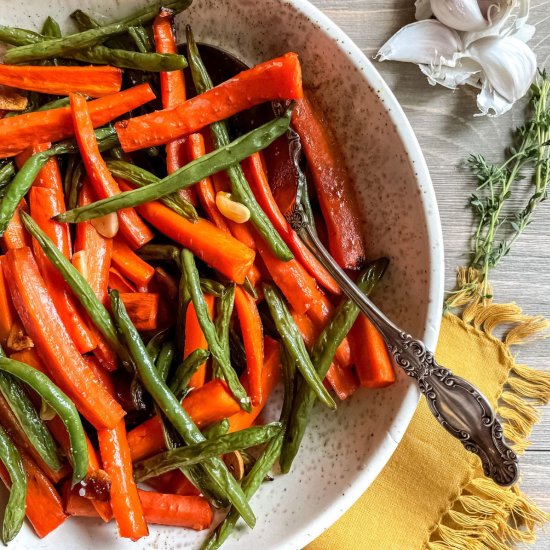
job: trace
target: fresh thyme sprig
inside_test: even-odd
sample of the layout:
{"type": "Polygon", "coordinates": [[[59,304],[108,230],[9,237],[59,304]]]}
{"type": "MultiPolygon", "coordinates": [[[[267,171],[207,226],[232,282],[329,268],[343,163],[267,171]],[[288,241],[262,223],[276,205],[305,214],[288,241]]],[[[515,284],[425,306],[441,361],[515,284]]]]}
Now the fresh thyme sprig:
{"type": "MultiPolygon", "coordinates": [[[[539,76],[531,89],[531,96],[528,104],[525,124],[517,128],[514,134],[515,147],[510,149],[504,162],[500,164],[490,164],[483,155],[472,155],[467,162],[478,183],[476,193],[472,194],[469,203],[473,209],[477,224],[472,240],[472,255],[469,267],[480,271],[479,285],[470,285],[469,292],[478,293],[482,300],[491,299],[489,280],[489,270],[494,267],[509,253],[512,246],[531,222],[534,213],[539,204],[547,198],[550,173],[550,79],[545,71],[540,71],[539,76]],[[524,207],[512,214],[504,214],[504,208],[522,180],[529,181],[529,185],[532,190],[531,195],[524,207]],[[525,174],[532,170],[532,175],[525,174]]],[[[447,302],[447,306],[452,302],[455,291],[447,302]]],[[[458,291],[468,290],[463,288],[458,291]]]]}

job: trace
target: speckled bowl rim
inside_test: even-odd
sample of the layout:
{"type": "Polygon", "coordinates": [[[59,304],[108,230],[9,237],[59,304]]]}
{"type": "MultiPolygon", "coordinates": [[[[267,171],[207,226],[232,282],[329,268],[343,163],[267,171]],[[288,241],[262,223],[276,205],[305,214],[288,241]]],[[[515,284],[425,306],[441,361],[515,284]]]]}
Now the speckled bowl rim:
{"type": "MultiPolygon", "coordinates": [[[[427,165],[420,146],[413,129],[397,99],[378,71],[362,51],[343,30],[326,15],[307,0],[280,0],[291,5],[318,26],[320,31],[333,39],[336,46],[346,55],[365,78],[385,107],[388,115],[394,125],[412,166],[420,191],[420,198],[424,215],[428,243],[430,272],[429,285],[429,300],[427,306],[424,334],[420,335],[429,349],[435,350],[441,322],[444,288],[444,252],[441,222],[435,193],[427,165]]],[[[394,445],[383,445],[380,451],[370,457],[369,466],[357,475],[353,485],[348,489],[313,521],[279,550],[295,550],[305,546],[336,522],[359,498],[373,482],[388,462],[410,424],[421,395],[415,382],[410,382],[396,417],[388,433],[388,438],[394,445]]]]}

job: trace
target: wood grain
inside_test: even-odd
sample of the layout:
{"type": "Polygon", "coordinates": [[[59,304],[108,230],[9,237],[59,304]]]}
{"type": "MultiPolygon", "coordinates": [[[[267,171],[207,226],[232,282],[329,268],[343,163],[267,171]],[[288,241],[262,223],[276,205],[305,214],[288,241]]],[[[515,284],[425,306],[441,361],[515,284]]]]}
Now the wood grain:
{"type": "MultiPolygon", "coordinates": [[[[492,160],[498,160],[508,144],[511,129],[521,123],[522,107],[518,106],[500,118],[476,117],[475,90],[463,89],[452,92],[441,87],[432,87],[416,67],[410,64],[385,62],[375,65],[397,96],[413,127],[423,150],[431,173],[439,205],[445,244],[447,289],[453,288],[456,267],[465,263],[472,227],[472,217],[465,204],[475,185],[463,161],[472,153],[482,153],[492,160]]],[[[540,314],[550,317],[550,200],[541,206],[535,221],[518,242],[512,252],[492,274],[495,299],[499,302],[516,301],[528,314],[540,314]]],[[[414,20],[413,0],[311,0],[314,4],[339,25],[359,46],[372,60],[381,45],[399,28],[414,20]]],[[[522,459],[522,489],[546,510],[550,512],[550,406],[542,411],[542,419],[532,434],[532,445],[522,459]]],[[[531,44],[537,53],[539,66],[549,67],[550,51],[550,0],[532,2],[530,22],[538,27],[531,44]]],[[[550,372],[550,352],[547,340],[515,349],[520,362],[550,372]]],[[[541,534],[533,548],[540,550],[550,548],[550,533],[541,534]]]]}

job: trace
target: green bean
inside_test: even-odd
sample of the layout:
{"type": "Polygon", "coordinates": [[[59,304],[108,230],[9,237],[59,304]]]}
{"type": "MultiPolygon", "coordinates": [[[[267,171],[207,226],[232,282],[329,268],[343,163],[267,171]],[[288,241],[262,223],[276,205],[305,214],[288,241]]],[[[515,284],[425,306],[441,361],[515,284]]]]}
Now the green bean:
{"type": "MultiPolygon", "coordinates": [[[[82,50],[96,45],[111,37],[126,33],[129,27],[148,23],[155,18],[159,10],[159,4],[153,4],[137,11],[133,15],[114,23],[98,28],[84,31],[61,38],[48,40],[41,44],[31,44],[14,48],[5,53],[4,63],[23,63],[53,57],[63,57],[66,52],[72,53],[77,50],[82,50]]],[[[176,11],[180,11],[190,6],[191,0],[179,0],[174,2],[170,2],[164,7],[170,7],[176,11]]]]}
{"type": "Polygon", "coordinates": [[[5,507],[2,532],[2,541],[6,546],[18,534],[24,522],[26,507],[27,483],[27,476],[19,452],[3,428],[0,425],[0,459],[8,472],[11,483],[9,499],[5,507]]]}
{"type": "Polygon", "coordinates": [[[223,435],[217,438],[208,439],[199,443],[167,451],[137,463],[134,467],[134,477],[139,483],[148,479],[178,468],[185,467],[200,463],[208,459],[232,452],[262,444],[277,436],[282,431],[281,423],[271,423],[263,426],[255,426],[236,432],[223,435]]]}
{"type": "MultiPolygon", "coordinates": [[[[201,433],[184,409],[159,376],[147,353],[139,334],[129,318],[117,291],[112,291],[111,296],[112,309],[119,329],[123,336],[134,361],[141,380],[155,402],[163,412],[187,445],[200,443],[205,440],[201,433]]],[[[255,523],[255,517],[239,486],[231,475],[223,462],[218,458],[211,458],[202,464],[203,468],[209,479],[214,485],[219,499],[231,502],[235,507],[249,526],[253,527],[255,523]]]]}
{"type": "MultiPolygon", "coordinates": [[[[234,307],[235,285],[233,284],[227,287],[221,297],[217,301],[217,316],[214,323],[216,330],[216,334],[222,348],[224,356],[224,360],[227,364],[231,364],[230,359],[229,332],[230,322],[234,307]]],[[[216,358],[213,359],[213,378],[223,378],[223,369],[216,358]]]]}
{"type": "Polygon", "coordinates": [[[73,470],[72,482],[73,486],[85,477],[88,467],[88,450],[86,436],[79,414],[71,400],[44,374],[30,366],[12,359],[0,357],[0,370],[7,372],[27,384],[40,395],[40,397],[52,407],[63,422],[69,435],[73,470]]]}
{"type": "Polygon", "coordinates": [[[70,103],[69,97],[64,97],[48,102],[36,109],[36,111],[45,111],[68,106],[70,103]]]}
{"type": "MultiPolygon", "coordinates": [[[[140,167],[125,161],[117,160],[108,160],[106,163],[111,173],[115,176],[141,187],[158,183],[161,179],[150,172],[140,167]]],[[[180,215],[194,222],[198,220],[198,215],[193,205],[178,194],[175,193],[168,196],[162,197],[160,201],[180,215]]]]}
{"type": "Polygon", "coordinates": [[[74,209],[56,217],[57,221],[74,223],[100,217],[104,215],[124,208],[136,206],[152,201],[181,189],[187,188],[199,181],[234,164],[243,160],[255,152],[264,149],[287,130],[289,125],[292,112],[290,108],[284,116],[273,120],[237,139],[228,145],[211,152],[189,163],[158,182],[139,189],[124,192],[112,197],[98,201],[90,205],[74,209]]]}
{"type": "Polygon", "coordinates": [[[207,305],[200,287],[200,283],[198,271],[195,264],[194,257],[191,251],[184,249],[182,251],[182,270],[185,274],[187,284],[196,313],[198,321],[209,347],[211,354],[216,361],[223,376],[231,392],[242,409],[248,412],[252,411],[250,399],[230,363],[229,358],[229,353],[220,341],[217,334],[216,328],[209,315],[207,305]]]}
{"type": "Polygon", "coordinates": [[[133,26],[128,29],[128,33],[132,38],[137,48],[141,53],[145,53],[152,52],[153,48],[148,34],[146,30],[143,26],[133,26]]]}
{"type": "Polygon", "coordinates": [[[180,249],[177,247],[172,245],[146,244],[137,251],[137,253],[144,261],[173,261],[179,265],[180,249]]]}
{"type": "Polygon", "coordinates": [[[21,46],[39,43],[47,38],[36,32],[25,29],[0,25],[0,42],[16,46],[21,46]]]}
{"type": "MultiPolygon", "coordinates": [[[[111,125],[97,129],[94,131],[99,150],[103,152],[119,144],[117,135],[115,130],[111,125]]],[[[47,150],[53,155],[59,155],[79,153],[79,148],[75,139],[71,139],[67,140],[61,141],[53,145],[51,149],[47,150]]]]}
{"type": "Polygon", "coordinates": [[[180,399],[185,395],[191,378],[201,365],[207,360],[210,355],[208,350],[199,348],[190,353],[177,368],[170,385],[170,389],[175,396],[180,399]]]}
{"type": "Polygon", "coordinates": [[[168,338],[169,334],[169,329],[163,329],[156,333],[149,341],[146,346],[147,352],[152,362],[156,363],[161,350],[163,346],[166,342],[168,338]]]}
{"type": "Polygon", "coordinates": [[[243,286],[244,288],[247,292],[249,294],[256,300],[258,299],[258,294],[251,282],[248,276],[246,276],[244,282],[243,286]]]}
{"type": "Polygon", "coordinates": [[[202,431],[203,434],[206,439],[215,439],[219,437],[228,433],[230,426],[229,419],[225,418],[220,421],[210,425],[202,431]]]}
{"type": "Polygon", "coordinates": [[[167,380],[171,365],[175,356],[176,352],[176,348],[174,342],[166,342],[163,346],[157,359],[156,364],[157,371],[164,382],[167,380]]]}
{"type": "Polygon", "coordinates": [[[41,33],[44,36],[50,38],[61,38],[62,36],[61,30],[59,24],[52,17],[48,16],[45,21],[42,28],[41,33]]]}
{"type": "Polygon", "coordinates": [[[14,163],[10,161],[5,164],[0,170],[0,185],[4,185],[8,183],[12,179],[15,174],[15,168],[14,163]]]}
{"type": "Polygon", "coordinates": [[[125,349],[121,344],[114,324],[107,310],[91,288],[86,280],[65,256],[59,250],[29,215],[21,210],[21,219],[26,228],[40,246],[52,264],[60,273],[88,314],[94,324],[104,336],[111,347],[125,363],[129,363],[130,359],[125,349]]]}
{"type": "Polygon", "coordinates": [[[84,183],[84,177],[85,173],[84,166],[82,162],[78,162],[72,174],[71,185],[69,191],[67,202],[68,208],[73,208],[78,206],[78,202],[81,190],[84,183]]]}
{"type": "Polygon", "coordinates": [[[334,410],[336,405],[330,394],[323,384],[323,377],[318,376],[314,366],[306,349],[304,341],[292,317],[279,293],[273,285],[266,283],[263,286],[264,296],[272,317],[274,321],[278,332],[287,351],[296,362],[299,370],[308,385],[314,393],[325,405],[334,410]]]}
{"type": "MultiPolygon", "coordinates": [[[[250,220],[257,230],[279,259],[286,261],[293,259],[293,254],[257,202],[244,174],[240,164],[234,164],[225,170],[231,182],[231,191],[234,198],[245,205],[250,210],[250,220]]],[[[187,26],[187,48],[192,77],[197,93],[201,94],[213,87],[210,77],[202,61],[190,27],[187,26]]],[[[231,142],[225,121],[221,121],[210,125],[211,131],[216,148],[221,148],[226,146],[231,142]]]]}
{"type": "MultiPolygon", "coordinates": [[[[316,369],[319,378],[324,379],[334,357],[336,350],[353,325],[359,313],[358,307],[347,298],[337,307],[329,323],[318,337],[311,352],[311,357],[316,369]]],[[[290,418],[281,457],[281,470],[285,473],[289,471],[305,433],[316,397],[309,387],[302,380],[298,380],[294,405],[290,418]]],[[[380,259],[369,264],[365,271],[361,275],[357,283],[361,290],[367,295],[371,292],[384,273],[388,263],[387,259],[380,259]]]]}
{"type": "MultiPolygon", "coordinates": [[[[285,430],[283,430],[270,441],[262,454],[254,463],[250,470],[242,480],[241,486],[246,498],[250,500],[257,491],[266,477],[269,473],[280,454],[283,442],[285,430]]],[[[295,382],[295,363],[284,350],[282,358],[284,377],[284,397],[280,420],[285,427],[292,408],[295,382]]],[[[236,526],[239,516],[232,508],[225,519],[202,545],[201,550],[214,550],[220,547],[227,539],[236,526]]]]}

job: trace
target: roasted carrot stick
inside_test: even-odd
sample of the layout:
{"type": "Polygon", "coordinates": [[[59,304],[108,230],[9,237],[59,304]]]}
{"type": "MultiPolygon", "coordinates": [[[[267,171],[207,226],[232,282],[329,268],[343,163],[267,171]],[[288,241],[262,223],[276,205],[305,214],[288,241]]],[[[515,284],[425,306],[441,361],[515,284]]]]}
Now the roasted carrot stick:
{"type": "Polygon", "coordinates": [[[253,297],[241,287],[237,286],[235,290],[235,307],[239,321],[244,345],[246,353],[247,371],[247,375],[252,405],[256,405],[262,402],[262,371],[264,360],[264,354],[263,345],[264,341],[262,324],[256,303],[253,297]]]}
{"type": "MultiPolygon", "coordinates": [[[[188,306],[186,311],[184,349],[184,359],[197,349],[208,349],[208,344],[200,326],[193,303],[191,302],[188,306]]],[[[190,388],[198,388],[204,385],[206,377],[206,363],[203,363],[191,377],[189,385],[190,388]]],[[[205,299],[211,320],[214,314],[214,305],[215,301],[212,295],[206,294],[205,299]]]]}
{"type": "Polygon", "coordinates": [[[321,209],[328,231],[329,250],[341,267],[348,269],[360,269],[365,260],[366,255],[357,206],[357,202],[353,200],[353,187],[345,167],[345,163],[339,151],[337,142],[329,133],[325,124],[317,115],[310,101],[305,96],[297,102],[293,115],[293,124],[300,137],[316,189],[321,209]]]}
{"type": "MultiPolygon", "coordinates": [[[[71,113],[76,137],[82,158],[90,183],[100,200],[120,193],[120,188],[110,172],[100,153],[93,129],[93,125],[85,97],[80,94],[71,94],[70,98],[71,104],[71,113]]],[[[141,247],[153,238],[153,233],[143,222],[132,208],[121,209],[117,214],[120,226],[119,231],[133,249],[141,247]]]]}
{"type": "MultiPolygon", "coordinates": [[[[281,367],[280,362],[280,348],[278,343],[267,336],[264,343],[265,353],[264,363],[262,369],[262,386],[261,399],[257,404],[252,406],[252,410],[249,414],[241,409],[233,415],[228,417],[230,425],[229,432],[239,431],[251,426],[265,406],[273,390],[277,384],[280,378],[281,367]]],[[[248,375],[246,373],[241,379],[245,388],[249,389],[248,375]]]]}
{"type": "Polygon", "coordinates": [[[4,346],[9,335],[16,318],[16,313],[14,309],[11,297],[4,276],[2,265],[5,256],[0,256],[0,345],[4,346]]]}
{"type": "MultiPolygon", "coordinates": [[[[160,81],[162,105],[163,109],[171,109],[184,103],[186,99],[186,92],[183,70],[160,72],[160,81]]],[[[153,24],[153,32],[157,53],[166,54],[177,54],[178,50],[176,40],[174,35],[173,20],[174,13],[168,9],[161,8],[159,14],[153,24]]],[[[168,175],[172,173],[184,165],[183,156],[184,139],[177,139],[166,144],[166,162],[168,175]]],[[[194,188],[177,191],[181,195],[196,205],[196,194],[194,188]]]]}
{"type": "Polygon", "coordinates": [[[394,368],[388,350],[387,346],[382,336],[376,328],[364,315],[360,315],[353,326],[350,336],[352,355],[354,361],[361,386],[371,388],[382,388],[394,383],[396,378],[394,368]]]}
{"type": "MultiPolygon", "coordinates": [[[[97,340],[92,330],[88,327],[84,318],[80,315],[78,307],[67,285],[59,273],[47,258],[39,244],[33,241],[34,254],[44,281],[60,317],[80,353],[88,353],[97,347],[97,340]]],[[[54,190],[40,187],[35,187],[30,190],[29,198],[31,214],[35,221],[54,243],[69,257],[70,253],[66,229],[63,225],[51,219],[55,215],[59,213],[56,195],[54,190]]]]}
{"type": "Polygon", "coordinates": [[[303,96],[302,87],[301,70],[297,54],[287,53],[281,57],[262,63],[251,69],[241,72],[233,78],[210,90],[185,102],[179,106],[117,123],[116,129],[124,151],[131,151],[155,145],[160,145],[194,132],[214,122],[225,119],[241,111],[263,102],[279,99],[299,99],[303,96]]]}
{"type": "Polygon", "coordinates": [[[163,493],[180,495],[185,496],[197,496],[201,494],[199,489],[196,488],[183,474],[180,470],[173,470],[147,480],[147,484],[156,491],[163,493]]]}
{"type": "Polygon", "coordinates": [[[100,97],[118,92],[122,83],[122,73],[120,69],[108,66],[88,66],[84,67],[72,66],[20,66],[1,64],[0,69],[0,84],[26,90],[55,95],[67,95],[72,92],[79,92],[91,97],[100,97]]]}
{"type": "MultiPolygon", "coordinates": [[[[98,517],[99,514],[97,510],[94,506],[94,501],[91,500],[79,495],[77,487],[71,488],[70,480],[62,484],[60,492],[65,512],[68,516],[87,517],[98,517]]],[[[112,511],[109,505],[110,515],[106,518],[101,518],[107,522],[112,519],[112,511]]]]}
{"type": "Polygon", "coordinates": [[[4,235],[0,239],[0,243],[4,252],[6,252],[11,249],[21,248],[27,246],[31,247],[31,238],[23,225],[19,214],[19,210],[22,209],[26,212],[28,212],[28,204],[23,198],[9,223],[4,235]]]}
{"type": "Polygon", "coordinates": [[[118,236],[113,240],[112,255],[112,264],[121,274],[129,279],[134,283],[139,286],[145,285],[154,277],[155,271],[153,267],[143,260],[136,254],[132,250],[124,240],[118,236]]]}
{"type": "Polygon", "coordinates": [[[29,248],[22,248],[9,251],[3,264],[4,272],[15,308],[25,328],[45,362],[51,375],[58,385],[72,398],[80,412],[97,428],[113,428],[125,414],[123,410],[99,384],[94,374],[84,361],[72,342],[57,312],[29,248]]]}
{"type": "Polygon", "coordinates": [[[331,365],[327,373],[326,378],[340,400],[344,400],[351,396],[359,387],[359,381],[354,368],[342,368],[337,362],[331,363],[331,365]]]}
{"type": "MultiPolygon", "coordinates": [[[[23,465],[27,475],[27,485],[26,508],[25,513],[38,537],[43,538],[62,524],[68,516],[64,512],[61,499],[55,488],[45,475],[29,456],[22,452],[21,454],[23,465]]],[[[0,477],[7,488],[11,487],[11,481],[8,473],[3,464],[0,464],[0,477]]]]}
{"type": "MultiPolygon", "coordinates": [[[[112,246],[112,239],[103,236],[99,234],[90,221],[86,221],[77,224],[75,244],[74,248],[76,252],[85,251],[86,267],[86,273],[85,277],[90,286],[100,301],[105,305],[108,303],[108,291],[109,269],[111,264],[112,246]]],[[[87,178],[85,178],[79,197],[79,206],[83,206],[95,201],[96,197],[87,178]]]]}
{"type": "MultiPolygon", "coordinates": [[[[235,414],[240,408],[225,383],[219,379],[214,379],[194,390],[183,400],[182,405],[197,426],[201,428],[235,414]]],[[[134,462],[148,457],[164,450],[165,446],[162,428],[159,418],[155,416],[136,427],[128,433],[128,440],[134,462]]]]}
{"type": "Polygon", "coordinates": [[[130,318],[137,330],[144,331],[148,331],[157,329],[158,325],[159,295],[152,293],[123,293],[119,295],[124,305],[130,318]]]}
{"type": "Polygon", "coordinates": [[[138,292],[135,286],[115,268],[111,267],[109,270],[108,288],[112,290],[117,290],[121,293],[125,293],[138,292]]]}
{"type": "Polygon", "coordinates": [[[248,181],[260,205],[276,229],[285,241],[295,256],[306,269],[310,275],[316,279],[318,283],[331,293],[339,295],[341,291],[338,285],[322,265],[309,250],[295,232],[281,212],[272,194],[262,163],[260,155],[256,153],[243,162],[243,167],[248,181]]]}
{"type": "MultiPolygon", "coordinates": [[[[215,198],[215,191],[212,179],[208,177],[198,183],[196,187],[200,203],[207,215],[208,219],[224,232],[228,233],[229,229],[227,225],[226,220],[220,213],[216,205],[215,198]]],[[[188,158],[191,160],[195,160],[205,155],[206,153],[204,137],[199,133],[195,133],[189,135],[185,142],[188,158]]]]}
{"type": "MultiPolygon", "coordinates": [[[[188,248],[196,255],[215,269],[233,281],[242,284],[254,260],[255,252],[232,237],[226,234],[211,223],[200,218],[195,224],[180,216],[159,202],[150,202],[136,208],[142,217],[161,232],[180,244],[188,248]]],[[[130,186],[124,186],[124,190],[129,190],[130,186]]]]}
{"type": "MultiPolygon", "coordinates": [[[[72,136],[74,132],[70,107],[64,107],[47,111],[33,112],[24,114],[9,118],[0,119],[0,133],[2,140],[0,147],[0,157],[6,157],[13,156],[21,152],[34,143],[40,143],[55,142],[72,136]]],[[[88,107],[94,128],[99,127],[127,112],[140,106],[152,100],[155,96],[149,84],[143,84],[90,102],[88,107]]]]}

